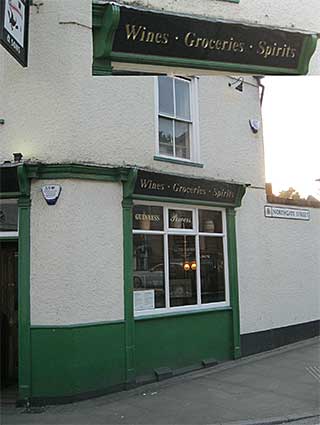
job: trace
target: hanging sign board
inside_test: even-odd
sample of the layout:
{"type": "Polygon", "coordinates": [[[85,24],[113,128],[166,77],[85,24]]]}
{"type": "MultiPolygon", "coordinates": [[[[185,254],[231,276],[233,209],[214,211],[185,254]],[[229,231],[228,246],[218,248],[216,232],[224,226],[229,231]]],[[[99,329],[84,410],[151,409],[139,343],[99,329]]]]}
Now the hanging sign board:
{"type": "MultiPolygon", "coordinates": [[[[114,62],[125,62],[171,66],[179,66],[192,68],[226,70],[245,72],[258,72],[264,74],[302,74],[307,73],[309,61],[316,47],[317,35],[313,34],[255,25],[166,13],[120,5],[111,2],[104,5],[104,17],[100,22],[108,22],[109,26],[101,27],[100,35],[94,30],[94,44],[95,58],[102,57],[103,53],[98,44],[103,42],[108,48],[109,59],[114,62]],[[109,30],[109,34],[102,35],[102,32],[109,30]]],[[[94,17],[103,13],[101,7],[95,6],[94,11],[94,17]]],[[[99,19],[94,19],[94,29],[99,26],[99,19]]]]}
{"type": "Polygon", "coordinates": [[[139,170],[135,186],[134,194],[139,195],[158,196],[166,198],[175,198],[218,203],[220,204],[235,205],[238,201],[242,194],[242,186],[237,184],[193,178],[164,174],[149,172],[150,171],[139,170]]]}
{"type": "Polygon", "coordinates": [[[23,67],[27,67],[28,61],[28,44],[29,10],[29,0],[0,0],[0,42],[4,47],[23,67]]]}
{"type": "Polygon", "coordinates": [[[264,209],[265,213],[265,217],[272,218],[288,219],[295,220],[300,220],[309,221],[310,219],[310,210],[306,209],[299,209],[283,207],[266,205],[264,209]]]}

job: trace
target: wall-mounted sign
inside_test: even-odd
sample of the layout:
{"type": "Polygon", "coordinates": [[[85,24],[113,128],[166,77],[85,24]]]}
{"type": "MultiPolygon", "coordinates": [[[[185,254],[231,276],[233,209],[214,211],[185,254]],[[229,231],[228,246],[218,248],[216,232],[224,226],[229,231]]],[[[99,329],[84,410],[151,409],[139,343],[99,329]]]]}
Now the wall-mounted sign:
{"type": "Polygon", "coordinates": [[[55,205],[60,195],[62,189],[60,185],[46,185],[41,188],[41,189],[43,196],[46,201],[48,205],[55,205]]]}
{"type": "Polygon", "coordinates": [[[317,39],[316,34],[308,34],[300,32],[224,21],[170,14],[108,3],[102,6],[94,5],[94,58],[98,59],[104,57],[114,62],[125,62],[172,66],[180,66],[205,69],[229,70],[243,72],[257,72],[265,74],[302,74],[307,73],[309,61],[316,47],[317,39]]]}
{"type": "Polygon", "coordinates": [[[166,174],[155,173],[147,171],[139,170],[134,191],[134,195],[148,195],[154,197],[172,198],[187,199],[197,201],[204,201],[228,205],[232,206],[238,203],[245,190],[242,185],[224,182],[177,176],[166,174]]]}
{"type": "Polygon", "coordinates": [[[291,219],[296,220],[300,220],[309,221],[310,219],[310,210],[306,209],[291,208],[267,205],[264,207],[265,217],[272,218],[291,219]]]}
{"type": "Polygon", "coordinates": [[[0,42],[6,49],[23,67],[27,67],[28,57],[28,38],[29,16],[29,0],[0,0],[0,42]]]}

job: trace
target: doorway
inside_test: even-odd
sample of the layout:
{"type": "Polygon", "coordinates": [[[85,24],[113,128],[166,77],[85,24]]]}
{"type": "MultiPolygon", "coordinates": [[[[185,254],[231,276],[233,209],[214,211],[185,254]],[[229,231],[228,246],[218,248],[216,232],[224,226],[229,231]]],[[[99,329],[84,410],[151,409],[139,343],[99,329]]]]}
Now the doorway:
{"type": "Polygon", "coordinates": [[[1,347],[1,389],[6,391],[15,391],[18,384],[18,241],[2,241],[0,243],[0,325],[1,347]]]}

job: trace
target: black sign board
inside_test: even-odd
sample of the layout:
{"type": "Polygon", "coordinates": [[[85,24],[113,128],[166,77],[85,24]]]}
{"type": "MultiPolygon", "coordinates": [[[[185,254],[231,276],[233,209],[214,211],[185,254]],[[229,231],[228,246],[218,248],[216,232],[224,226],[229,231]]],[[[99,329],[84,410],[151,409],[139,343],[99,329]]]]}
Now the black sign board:
{"type": "Polygon", "coordinates": [[[248,64],[252,66],[257,66],[294,69],[298,67],[306,34],[296,32],[249,25],[210,20],[167,14],[121,6],[119,24],[115,33],[112,51],[140,55],[145,55],[227,63],[248,64]]]}
{"type": "Polygon", "coordinates": [[[139,170],[135,186],[134,193],[136,195],[158,196],[166,198],[188,199],[188,200],[212,202],[221,204],[234,205],[237,203],[242,187],[241,185],[224,182],[177,176],[165,174],[155,173],[147,171],[139,170]]]}
{"type": "Polygon", "coordinates": [[[27,67],[28,57],[28,38],[29,16],[29,0],[0,0],[0,42],[6,49],[23,67],[27,67]]]}

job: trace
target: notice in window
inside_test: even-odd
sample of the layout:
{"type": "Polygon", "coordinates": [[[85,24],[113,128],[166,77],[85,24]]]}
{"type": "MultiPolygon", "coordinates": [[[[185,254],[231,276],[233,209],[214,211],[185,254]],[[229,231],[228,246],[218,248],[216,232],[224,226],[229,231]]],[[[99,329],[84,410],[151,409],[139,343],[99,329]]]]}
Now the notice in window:
{"type": "Polygon", "coordinates": [[[134,291],[134,310],[136,311],[140,311],[154,309],[155,307],[155,297],[154,290],[146,290],[144,291],[134,291]]]}

